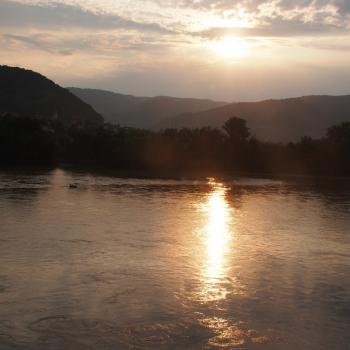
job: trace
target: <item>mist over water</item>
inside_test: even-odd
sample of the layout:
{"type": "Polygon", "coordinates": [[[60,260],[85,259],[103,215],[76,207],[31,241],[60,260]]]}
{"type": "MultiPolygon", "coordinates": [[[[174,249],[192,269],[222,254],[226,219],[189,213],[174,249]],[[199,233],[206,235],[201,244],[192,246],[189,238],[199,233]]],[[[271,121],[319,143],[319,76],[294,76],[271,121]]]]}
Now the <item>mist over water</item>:
{"type": "Polygon", "coordinates": [[[221,182],[217,179],[194,181],[124,179],[59,170],[44,172],[0,172],[0,350],[159,349],[305,349],[311,350],[348,349],[350,339],[350,186],[338,181],[316,184],[298,182],[239,178],[231,182],[221,182]]]}

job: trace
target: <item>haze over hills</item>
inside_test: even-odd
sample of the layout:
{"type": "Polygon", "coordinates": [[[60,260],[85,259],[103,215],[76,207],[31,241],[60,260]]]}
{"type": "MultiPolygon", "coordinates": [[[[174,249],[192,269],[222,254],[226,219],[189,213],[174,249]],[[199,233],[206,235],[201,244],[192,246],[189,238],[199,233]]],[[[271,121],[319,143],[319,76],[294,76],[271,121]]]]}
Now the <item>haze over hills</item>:
{"type": "Polygon", "coordinates": [[[103,118],[90,106],[65,89],[38,73],[20,68],[5,66],[0,66],[0,114],[8,113],[46,118],[57,119],[67,125],[76,125],[91,126],[103,123],[103,118]]]}
{"type": "Polygon", "coordinates": [[[186,127],[195,128],[208,126],[215,127],[221,127],[228,118],[235,116],[246,119],[253,135],[262,140],[277,142],[295,141],[306,135],[315,138],[320,138],[324,135],[328,127],[350,120],[350,96],[310,96],[277,100],[267,100],[259,102],[226,103],[202,99],[164,97],[139,97],[100,90],[72,88],[68,91],[36,72],[14,67],[0,66],[0,115],[7,112],[16,114],[37,116],[47,118],[56,118],[68,125],[76,124],[81,125],[97,125],[103,123],[102,115],[106,121],[116,123],[125,126],[153,129],[178,128],[186,127]]]}
{"type": "Polygon", "coordinates": [[[160,123],[172,117],[185,113],[192,113],[204,111],[213,108],[220,107],[228,103],[214,101],[205,99],[183,98],[177,98],[165,96],[149,97],[138,97],[130,95],[125,95],[108,91],[92,89],[83,89],[70,87],[69,90],[79,98],[90,105],[105,118],[106,121],[126,126],[144,128],[153,128],[160,123]]]}
{"type": "Polygon", "coordinates": [[[139,97],[100,90],[69,88],[73,93],[87,103],[91,104],[107,121],[126,126],[139,127],[151,129],[177,128],[188,127],[193,128],[209,126],[214,127],[221,127],[227,119],[234,115],[247,120],[248,125],[251,129],[252,134],[259,138],[267,141],[282,142],[295,141],[306,135],[316,138],[324,136],[327,128],[335,124],[350,120],[350,96],[309,96],[277,100],[268,100],[257,102],[245,102],[226,104],[228,103],[196,99],[186,99],[167,97],[139,97]]]}
{"type": "Polygon", "coordinates": [[[221,107],[198,113],[188,113],[177,116],[158,124],[157,128],[205,127],[203,126],[221,127],[225,121],[233,115],[245,119],[253,134],[260,139],[268,141],[280,142],[295,141],[306,135],[315,138],[320,138],[324,136],[327,128],[333,125],[350,120],[350,96],[305,96],[307,97],[292,98],[280,100],[268,100],[257,102],[231,103],[221,107]]]}

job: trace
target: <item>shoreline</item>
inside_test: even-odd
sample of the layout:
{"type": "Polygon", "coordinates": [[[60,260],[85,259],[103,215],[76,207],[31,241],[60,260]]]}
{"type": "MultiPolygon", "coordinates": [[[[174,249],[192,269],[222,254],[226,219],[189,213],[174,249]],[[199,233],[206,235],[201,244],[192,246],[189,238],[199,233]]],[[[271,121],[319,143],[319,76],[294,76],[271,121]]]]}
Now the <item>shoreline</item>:
{"type": "Polygon", "coordinates": [[[85,173],[90,173],[99,176],[109,176],[119,178],[152,179],[173,180],[193,180],[202,181],[208,178],[215,178],[226,182],[233,181],[238,178],[264,179],[279,180],[296,180],[304,182],[317,181],[348,181],[350,176],[329,175],[315,174],[301,174],[267,173],[240,171],[225,172],[213,171],[181,171],[177,172],[171,171],[138,170],[132,169],[113,169],[101,166],[81,164],[80,165],[65,163],[60,163],[52,165],[22,165],[6,166],[0,165],[0,172],[26,172],[53,171],[57,169],[85,173]]]}

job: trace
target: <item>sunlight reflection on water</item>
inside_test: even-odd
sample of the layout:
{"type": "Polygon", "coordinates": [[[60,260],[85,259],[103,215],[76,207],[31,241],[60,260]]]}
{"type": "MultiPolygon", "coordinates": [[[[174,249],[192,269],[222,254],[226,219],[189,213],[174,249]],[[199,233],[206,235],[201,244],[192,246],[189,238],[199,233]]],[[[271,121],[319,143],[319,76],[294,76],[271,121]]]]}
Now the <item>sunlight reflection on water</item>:
{"type": "Polygon", "coordinates": [[[26,173],[0,173],[0,350],[7,350],[113,350],[118,349],[163,350],[198,349],[285,350],[306,349],[310,350],[347,349],[350,342],[350,282],[349,278],[350,258],[350,184],[324,183],[317,185],[261,179],[235,179],[233,184],[212,179],[203,181],[127,179],[58,170],[50,172],[26,173]]]}
{"type": "MultiPolygon", "coordinates": [[[[226,197],[229,189],[225,184],[216,181],[214,178],[209,178],[208,183],[211,189],[205,202],[203,203],[201,208],[205,216],[205,223],[201,230],[204,247],[203,252],[203,283],[200,295],[200,302],[208,304],[216,304],[224,301],[232,292],[232,284],[236,282],[234,276],[228,272],[229,259],[233,254],[233,242],[234,238],[233,221],[233,210],[230,206],[226,197]]],[[[249,332],[245,331],[243,325],[239,323],[233,323],[229,320],[225,318],[203,314],[198,320],[204,327],[213,332],[213,336],[209,340],[209,344],[215,347],[224,348],[230,348],[240,346],[246,343],[247,339],[252,337],[249,332]]]]}
{"type": "Polygon", "coordinates": [[[232,241],[232,233],[229,226],[232,220],[232,213],[225,197],[227,189],[224,185],[215,181],[214,179],[207,180],[212,188],[207,200],[203,205],[203,210],[207,216],[207,220],[203,230],[204,239],[206,247],[203,257],[205,261],[203,275],[204,280],[203,295],[206,300],[218,300],[226,298],[228,291],[223,287],[221,283],[227,276],[227,256],[231,249],[230,245],[232,241]]]}

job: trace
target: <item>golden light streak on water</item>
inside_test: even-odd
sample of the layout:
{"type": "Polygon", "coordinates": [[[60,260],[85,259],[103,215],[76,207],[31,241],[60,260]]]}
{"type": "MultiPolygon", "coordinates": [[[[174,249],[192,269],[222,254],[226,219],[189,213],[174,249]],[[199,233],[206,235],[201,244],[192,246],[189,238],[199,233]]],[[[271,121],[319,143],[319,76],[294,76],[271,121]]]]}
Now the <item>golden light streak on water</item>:
{"type": "Polygon", "coordinates": [[[217,182],[213,179],[208,180],[212,190],[207,200],[203,205],[203,209],[207,216],[206,224],[203,229],[203,235],[206,252],[203,257],[205,261],[204,265],[205,267],[203,275],[204,283],[202,294],[205,300],[218,300],[226,298],[228,291],[223,285],[223,280],[227,277],[226,273],[227,259],[232,239],[232,233],[230,230],[230,224],[232,220],[232,213],[226,198],[225,197],[228,188],[221,183],[217,182]]]}

